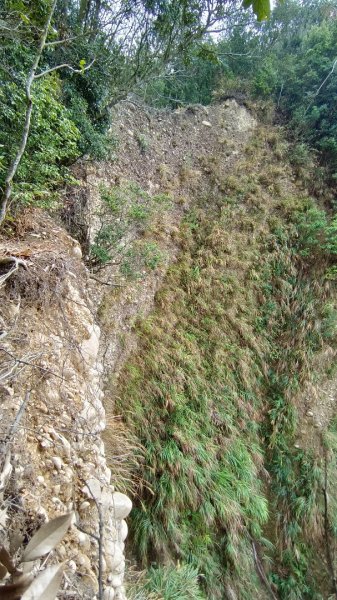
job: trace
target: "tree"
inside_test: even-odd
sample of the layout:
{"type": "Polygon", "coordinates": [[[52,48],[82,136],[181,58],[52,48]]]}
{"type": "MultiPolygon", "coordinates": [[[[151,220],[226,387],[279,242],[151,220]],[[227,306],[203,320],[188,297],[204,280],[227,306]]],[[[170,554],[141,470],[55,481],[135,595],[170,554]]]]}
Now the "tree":
{"type": "MultiPolygon", "coordinates": [[[[127,94],[143,78],[160,74],[165,66],[176,56],[181,56],[208,32],[219,32],[225,28],[226,21],[237,7],[237,0],[203,0],[197,3],[192,0],[132,0],[116,5],[114,1],[82,0],[79,4],[73,0],[40,0],[36,2],[17,0],[3,0],[0,15],[0,38],[4,42],[0,53],[0,70],[4,76],[6,91],[2,98],[1,118],[4,122],[3,135],[10,127],[7,115],[13,108],[13,91],[17,96],[19,116],[22,120],[19,137],[14,135],[14,146],[6,144],[0,167],[1,200],[0,205],[0,225],[4,220],[13,190],[13,182],[18,176],[31,131],[34,106],[34,92],[38,93],[37,83],[46,77],[52,87],[52,76],[57,72],[62,82],[62,103],[65,107],[64,117],[73,121],[72,136],[68,141],[70,146],[68,160],[73,159],[74,142],[78,147],[86,129],[92,137],[103,133],[109,120],[109,112],[111,105],[127,94]],[[74,107],[81,104],[83,117],[74,107]],[[75,139],[78,130],[80,139],[75,139]]],[[[269,0],[247,0],[246,5],[252,7],[260,20],[269,15],[269,0]]],[[[61,168],[67,158],[58,148],[54,160],[56,170],[61,168]]],[[[48,187],[47,169],[42,183],[48,187]]]]}

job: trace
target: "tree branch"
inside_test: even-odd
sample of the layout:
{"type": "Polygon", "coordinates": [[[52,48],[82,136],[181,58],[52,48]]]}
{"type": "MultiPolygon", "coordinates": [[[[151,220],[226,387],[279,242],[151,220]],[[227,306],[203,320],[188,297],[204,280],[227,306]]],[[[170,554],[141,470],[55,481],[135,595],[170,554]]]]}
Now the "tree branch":
{"type": "Polygon", "coordinates": [[[69,64],[65,63],[51,68],[41,72],[34,77],[35,80],[40,78],[50,73],[63,68],[66,68],[75,73],[80,73],[80,74],[87,70],[91,68],[91,67],[94,63],[96,59],[94,58],[87,66],[80,69],[76,69],[69,64]]]}
{"type": "Polygon", "coordinates": [[[11,196],[13,179],[15,176],[25,150],[30,129],[31,118],[33,106],[31,91],[35,76],[45,45],[50,25],[56,6],[57,0],[54,0],[49,12],[34,61],[27,78],[26,87],[26,110],[23,128],[21,135],[21,141],[18,150],[11,163],[5,180],[4,192],[0,202],[0,226],[6,215],[7,207],[11,196]]]}

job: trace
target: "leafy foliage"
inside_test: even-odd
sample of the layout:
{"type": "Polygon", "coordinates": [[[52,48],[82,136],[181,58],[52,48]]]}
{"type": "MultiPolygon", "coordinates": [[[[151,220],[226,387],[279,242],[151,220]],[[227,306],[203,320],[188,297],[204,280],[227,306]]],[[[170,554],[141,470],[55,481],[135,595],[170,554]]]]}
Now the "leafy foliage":
{"type": "MultiPolygon", "coordinates": [[[[79,154],[77,145],[80,135],[79,131],[72,120],[71,115],[67,108],[62,104],[60,83],[56,74],[39,81],[34,90],[34,118],[28,142],[27,149],[19,168],[13,194],[13,202],[28,204],[32,202],[44,206],[50,206],[55,196],[56,187],[67,181],[73,181],[66,166],[79,154]]],[[[4,84],[0,92],[0,101],[3,108],[2,117],[3,126],[0,132],[0,142],[2,149],[2,163],[0,163],[0,182],[3,183],[6,172],[6,165],[18,145],[21,125],[25,103],[22,89],[14,82],[5,79],[4,84]]]]}

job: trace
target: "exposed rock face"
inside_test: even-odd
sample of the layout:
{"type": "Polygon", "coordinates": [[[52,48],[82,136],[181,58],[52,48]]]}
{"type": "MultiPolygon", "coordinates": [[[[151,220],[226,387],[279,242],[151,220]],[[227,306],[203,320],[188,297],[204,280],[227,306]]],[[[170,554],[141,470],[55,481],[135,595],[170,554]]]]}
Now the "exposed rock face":
{"type": "Polygon", "coordinates": [[[95,320],[95,312],[87,293],[87,274],[80,260],[79,246],[65,232],[43,217],[38,222],[23,244],[16,242],[15,246],[3,242],[1,254],[27,255],[27,269],[14,273],[1,290],[1,313],[3,330],[7,332],[1,341],[1,410],[3,431],[9,432],[25,396],[27,401],[24,414],[16,432],[9,441],[12,452],[13,474],[8,486],[7,497],[13,496],[21,508],[21,515],[9,510],[6,522],[8,533],[32,531],[42,522],[71,510],[75,510],[76,524],[57,547],[51,560],[67,560],[64,591],[73,598],[95,598],[98,590],[98,579],[102,579],[105,598],[125,599],[123,580],[125,567],[124,550],[127,528],[125,520],[132,508],[131,500],[115,490],[110,471],[107,467],[101,433],[105,426],[105,415],[101,380],[103,367],[98,361],[100,330],[95,320]],[[102,573],[98,571],[100,544],[102,544],[102,573]],[[36,285],[37,277],[44,291],[36,285]]]}

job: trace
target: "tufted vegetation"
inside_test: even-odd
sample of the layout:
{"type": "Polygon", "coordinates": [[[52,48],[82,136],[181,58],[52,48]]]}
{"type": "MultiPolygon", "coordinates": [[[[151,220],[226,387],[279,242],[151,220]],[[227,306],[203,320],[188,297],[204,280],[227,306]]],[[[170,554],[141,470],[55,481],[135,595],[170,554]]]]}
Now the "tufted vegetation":
{"type": "Polygon", "coordinates": [[[310,362],[323,345],[326,329],[324,307],[329,300],[330,286],[324,286],[324,278],[334,259],[326,251],[326,240],[331,234],[324,215],[306,195],[296,196],[287,182],[287,167],[276,172],[275,157],[269,150],[268,135],[261,129],[239,165],[236,174],[223,180],[213,198],[200,198],[198,204],[186,217],[181,228],[181,252],[178,263],[170,268],[164,285],[157,295],[155,313],[136,324],[140,347],[124,369],[119,391],[118,410],[124,412],[127,425],[144,449],[144,458],[134,476],[138,483],[132,526],[133,547],[140,564],[160,571],[181,565],[195,569],[198,575],[199,587],[190,597],[224,598],[229,589],[235,591],[238,598],[267,597],[273,588],[282,599],[321,598],[309,565],[315,560],[306,534],[314,524],[320,504],[321,463],[313,452],[295,446],[297,427],[296,394],[310,374],[310,362]]]}

